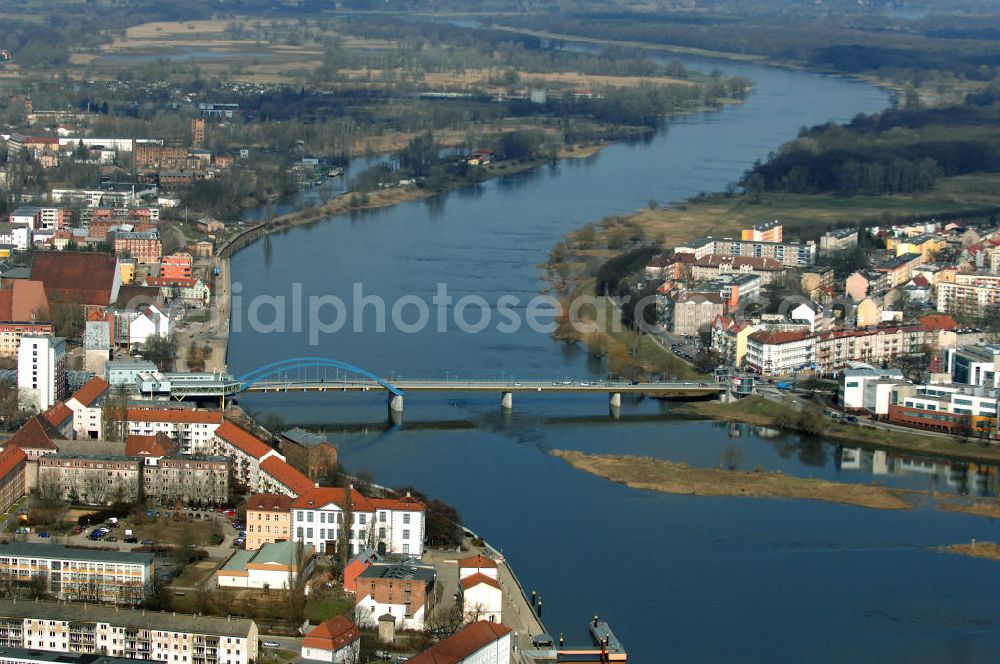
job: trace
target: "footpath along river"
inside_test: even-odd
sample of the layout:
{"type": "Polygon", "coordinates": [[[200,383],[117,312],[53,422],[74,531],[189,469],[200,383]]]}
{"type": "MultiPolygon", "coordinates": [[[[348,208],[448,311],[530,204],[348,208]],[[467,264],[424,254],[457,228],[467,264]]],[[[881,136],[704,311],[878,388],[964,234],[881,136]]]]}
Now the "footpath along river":
{"type": "MultiPolygon", "coordinates": [[[[584,641],[586,622],[595,612],[608,617],[634,662],[807,660],[824,661],[992,659],[1000,642],[998,563],[937,553],[927,547],[1000,537],[990,520],[923,509],[887,512],[805,501],[688,497],[634,490],[582,473],[546,453],[547,449],[643,454],[715,466],[735,433],[733,428],[671,418],[668,407],[651,401],[625,401],[619,422],[608,417],[606,396],[517,396],[512,416],[502,416],[496,398],[408,396],[403,427],[387,427],[384,397],[367,394],[247,396],[241,404],[255,413],[277,413],[287,422],[324,426],[340,444],[342,462],[351,470],[369,469],[383,485],[412,484],[456,506],[470,526],[504,551],[527,588],[543,595],[546,627],[572,641],[584,641]]],[[[408,294],[429,302],[442,282],[455,299],[474,293],[493,303],[508,293],[526,302],[543,288],[538,265],[564,232],[605,215],[635,211],[651,199],[676,202],[700,191],[718,191],[805,126],[885,107],[887,94],[863,82],[760,65],[680,58],[689,67],[746,76],[756,84],[745,104],[677,119],[647,143],[613,145],[591,159],[568,161],[450,195],[290,230],[248,247],[232,259],[233,282],[247,302],[254,295],[290,296],[296,283],[304,296],[334,294],[350,304],[355,283],[391,303],[408,294]]],[[[233,323],[228,366],[237,375],[274,360],[311,355],[334,357],[387,377],[585,380],[603,375],[602,366],[526,327],[507,335],[492,324],[478,335],[432,325],[422,332],[376,331],[375,311],[368,308],[361,333],[349,326],[310,345],[308,329],[269,335],[233,323]]],[[[804,475],[871,481],[866,458],[820,444],[801,446],[793,435],[777,445],[745,432],[739,443],[746,462],[804,475]]],[[[908,458],[873,479],[946,491],[995,492],[991,480],[908,458]]]]}

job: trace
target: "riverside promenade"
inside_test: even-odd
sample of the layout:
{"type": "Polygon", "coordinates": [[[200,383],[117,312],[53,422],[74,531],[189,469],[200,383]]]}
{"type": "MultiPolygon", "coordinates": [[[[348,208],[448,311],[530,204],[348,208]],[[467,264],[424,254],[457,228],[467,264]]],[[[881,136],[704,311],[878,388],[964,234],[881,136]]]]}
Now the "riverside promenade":
{"type": "Polygon", "coordinates": [[[516,575],[510,563],[502,553],[483,539],[479,538],[484,542],[484,547],[471,547],[467,555],[482,553],[495,560],[498,566],[498,578],[503,594],[502,623],[515,631],[516,635],[514,642],[517,652],[532,648],[531,638],[547,632],[542,621],[544,617],[544,597],[543,601],[543,616],[539,617],[530,600],[530,592],[538,589],[526,589],[516,575]]]}
{"type": "Polygon", "coordinates": [[[423,562],[433,564],[437,570],[439,582],[441,586],[440,608],[450,607],[458,591],[458,561],[463,558],[481,554],[491,558],[497,562],[498,578],[503,593],[502,623],[515,631],[516,637],[513,641],[518,652],[532,648],[532,637],[546,632],[543,623],[532,606],[529,599],[531,590],[525,590],[508,561],[494,548],[487,543],[483,546],[474,546],[470,540],[466,538],[463,551],[434,549],[429,549],[424,553],[423,562]]]}

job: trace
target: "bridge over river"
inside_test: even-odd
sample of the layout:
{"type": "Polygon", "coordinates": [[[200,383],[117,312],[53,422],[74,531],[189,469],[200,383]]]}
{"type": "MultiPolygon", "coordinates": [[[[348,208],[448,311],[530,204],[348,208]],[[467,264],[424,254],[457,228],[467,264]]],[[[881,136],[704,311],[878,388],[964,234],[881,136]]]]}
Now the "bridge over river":
{"type": "Polygon", "coordinates": [[[319,357],[288,359],[266,365],[238,377],[216,373],[176,373],[138,378],[139,392],[152,394],[168,392],[173,398],[227,398],[243,393],[272,393],[309,392],[333,394],[343,392],[381,392],[386,394],[390,412],[403,412],[405,394],[427,392],[448,393],[493,393],[498,395],[503,409],[512,409],[514,393],[532,394],[545,393],[606,394],[611,408],[620,407],[623,394],[638,394],[660,398],[685,399],[725,394],[728,388],[725,383],[670,381],[647,382],[612,380],[582,381],[562,379],[552,380],[538,380],[431,378],[387,379],[341,361],[319,357]]]}

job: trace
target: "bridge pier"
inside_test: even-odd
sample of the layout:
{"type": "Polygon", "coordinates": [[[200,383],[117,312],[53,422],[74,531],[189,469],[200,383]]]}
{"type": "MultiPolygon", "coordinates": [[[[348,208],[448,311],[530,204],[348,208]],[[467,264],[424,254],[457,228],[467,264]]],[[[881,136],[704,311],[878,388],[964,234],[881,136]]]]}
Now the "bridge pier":
{"type": "Polygon", "coordinates": [[[402,413],[404,409],[404,400],[402,395],[390,393],[388,403],[389,411],[397,413],[402,413]]]}
{"type": "Polygon", "coordinates": [[[610,394],[609,401],[609,405],[613,408],[620,408],[621,404],[621,392],[614,392],[610,394]]]}
{"type": "Polygon", "coordinates": [[[501,408],[506,411],[512,410],[513,405],[512,396],[512,392],[503,392],[501,399],[501,408]]]}

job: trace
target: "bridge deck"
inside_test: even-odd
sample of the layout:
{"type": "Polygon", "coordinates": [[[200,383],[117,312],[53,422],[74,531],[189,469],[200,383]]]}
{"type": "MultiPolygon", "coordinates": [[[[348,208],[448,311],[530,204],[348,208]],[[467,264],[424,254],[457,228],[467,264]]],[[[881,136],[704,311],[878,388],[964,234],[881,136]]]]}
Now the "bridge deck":
{"type": "MultiPolygon", "coordinates": [[[[725,390],[725,386],[717,383],[663,382],[633,384],[629,382],[602,381],[592,382],[536,381],[473,381],[431,380],[409,381],[395,381],[392,385],[402,392],[576,392],[611,393],[640,393],[644,394],[667,393],[705,393],[725,390]]],[[[253,392],[303,391],[382,391],[386,389],[383,385],[368,381],[261,381],[246,387],[244,391],[253,392]]]]}

